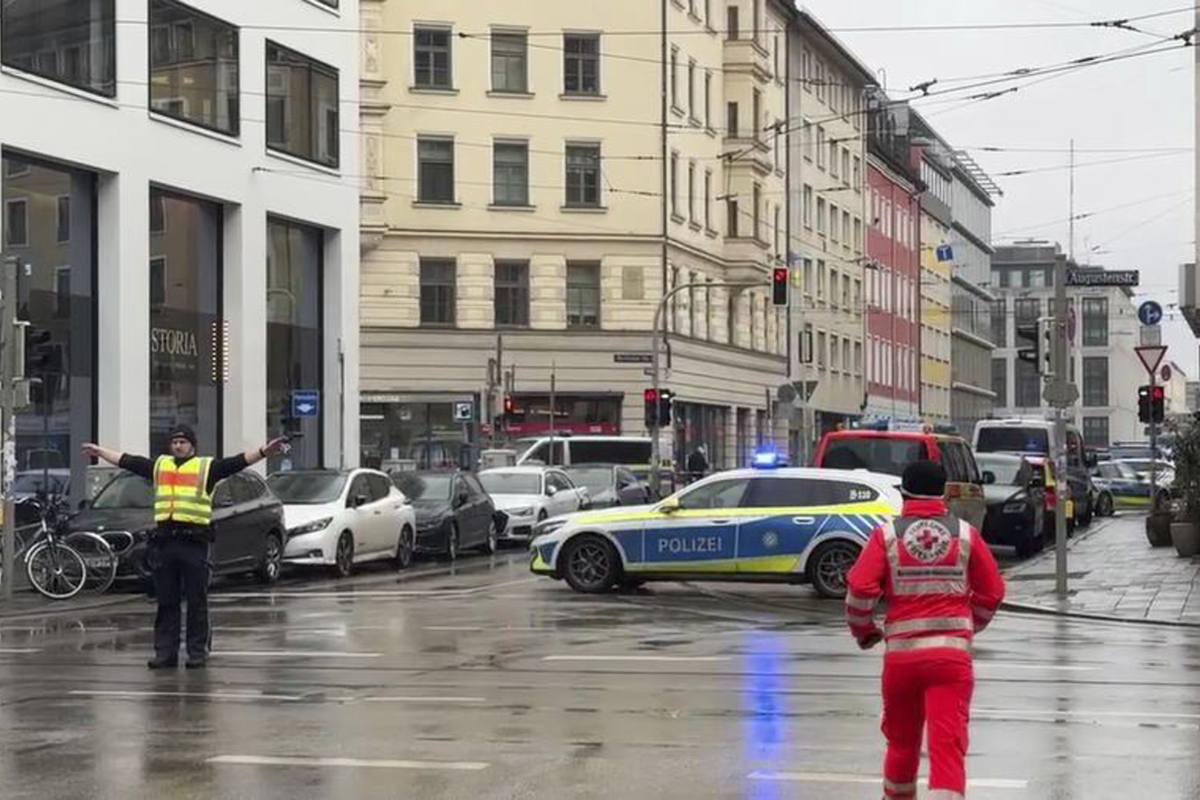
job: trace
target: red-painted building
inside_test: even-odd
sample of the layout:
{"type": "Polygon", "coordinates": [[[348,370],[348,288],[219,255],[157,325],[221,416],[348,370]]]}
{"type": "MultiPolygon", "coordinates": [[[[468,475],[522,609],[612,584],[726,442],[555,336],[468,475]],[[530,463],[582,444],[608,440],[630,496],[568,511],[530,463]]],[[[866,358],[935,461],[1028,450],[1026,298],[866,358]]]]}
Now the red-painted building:
{"type": "Polygon", "coordinates": [[[868,221],[864,278],[867,303],[867,394],[864,421],[890,420],[913,423],[920,420],[920,220],[919,197],[923,186],[911,158],[912,148],[907,132],[907,108],[888,105],[882,95],[871,114],[867,179],[866,213],[868,221]]]}

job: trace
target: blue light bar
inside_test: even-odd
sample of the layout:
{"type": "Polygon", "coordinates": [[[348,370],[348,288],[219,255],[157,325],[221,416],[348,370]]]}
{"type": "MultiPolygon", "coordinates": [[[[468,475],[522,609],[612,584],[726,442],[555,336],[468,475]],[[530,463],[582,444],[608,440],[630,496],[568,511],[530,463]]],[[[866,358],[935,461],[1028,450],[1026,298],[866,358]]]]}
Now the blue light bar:
{"type": "Polygon", "coordinates": [[[780,466],[780,458],[777,452],[772,451],[762,451],[755,453],[752,464],[755,468],[764,469],[773,469],[780,466]]]}

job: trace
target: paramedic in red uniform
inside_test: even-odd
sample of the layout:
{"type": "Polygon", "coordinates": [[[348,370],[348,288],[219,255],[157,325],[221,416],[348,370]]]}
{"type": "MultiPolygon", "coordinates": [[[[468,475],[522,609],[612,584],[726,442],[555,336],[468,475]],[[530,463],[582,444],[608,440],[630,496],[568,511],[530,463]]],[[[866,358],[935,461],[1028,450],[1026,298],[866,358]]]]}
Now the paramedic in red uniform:
{"type": "Polygon", "coordinates": [[[943,498],[947,474],[940,465],[930,460],[909,464],[902,476],[904,503],[901,516],[875,530],[848,577],[847,616],[850,628],[861,648],[868,649],[882,640],[886,648],[882,680],[883,710],[882,730],[888,743],[884,765],[884,797],[889,798],[915,798],[923,731],[927,728],[931,767],[927,800],[952,800],[965,797],[969,711],[974,682],[971,652],[972,637],[988,625],[1004,596],[1004,583],[988,547],[974,528],[949,514],[943,498]],[[875,622],[875,607],[882,601],[888,606],[882,631],[875,622]]]}

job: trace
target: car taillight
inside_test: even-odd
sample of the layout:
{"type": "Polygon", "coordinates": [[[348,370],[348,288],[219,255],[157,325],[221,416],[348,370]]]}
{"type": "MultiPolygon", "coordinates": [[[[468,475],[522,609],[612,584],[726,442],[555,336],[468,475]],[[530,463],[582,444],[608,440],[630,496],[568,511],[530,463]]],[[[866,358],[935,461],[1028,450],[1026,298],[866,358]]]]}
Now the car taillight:
{"type": "Polygon", "coordinates": [[[1052,488],[1047,488],[1044,493],[1045,499],[1045,506],[1047,510],[1053,510],[1056,506],[1057,501],[1056,490],[1052,488]]]}
{"type": "Polygon", "coordinates": [[[956,499],[962,497],[963,493],[963,488],[961,484],[955,483],[946,483],[946,495],[948,499],[956,499]]]}

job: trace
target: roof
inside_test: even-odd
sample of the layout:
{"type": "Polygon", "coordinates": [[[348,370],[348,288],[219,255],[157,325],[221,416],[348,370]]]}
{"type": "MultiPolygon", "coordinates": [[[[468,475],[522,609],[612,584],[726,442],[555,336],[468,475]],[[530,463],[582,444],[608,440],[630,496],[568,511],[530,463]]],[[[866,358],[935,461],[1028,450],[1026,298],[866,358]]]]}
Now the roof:
{"type": "Polygon", "coordinates": [[[540,474],[546,470],[551,469],[564,469],[564,465],[540,465],[523,465],[496,467],[483,470],[478,474],[499,473],[522,474],[540,474]]]}
{"type": "Polygon", "coordinates": [[[797,19],[800,26],[808,29],[815,34],[822,44],[841,58],[844,64],[859,75],[865,84],[873,86],[878,85],[878,81],[874,72],[860,59],[855,55],[853,51],[806,9],[800,8],[798,12],[797,19]]]}
{"type": "Polygon", "coordinates": [[[837,431],[826,433],[826,438],[831,440],[851,438],[891,438],[911,440],[923,440],[931,438],[941,440],[958,440],[966,443],[965,438],[961,435],[932,431],[889,431],[865,429],[856,429],[844,431],[837,431]]]}

